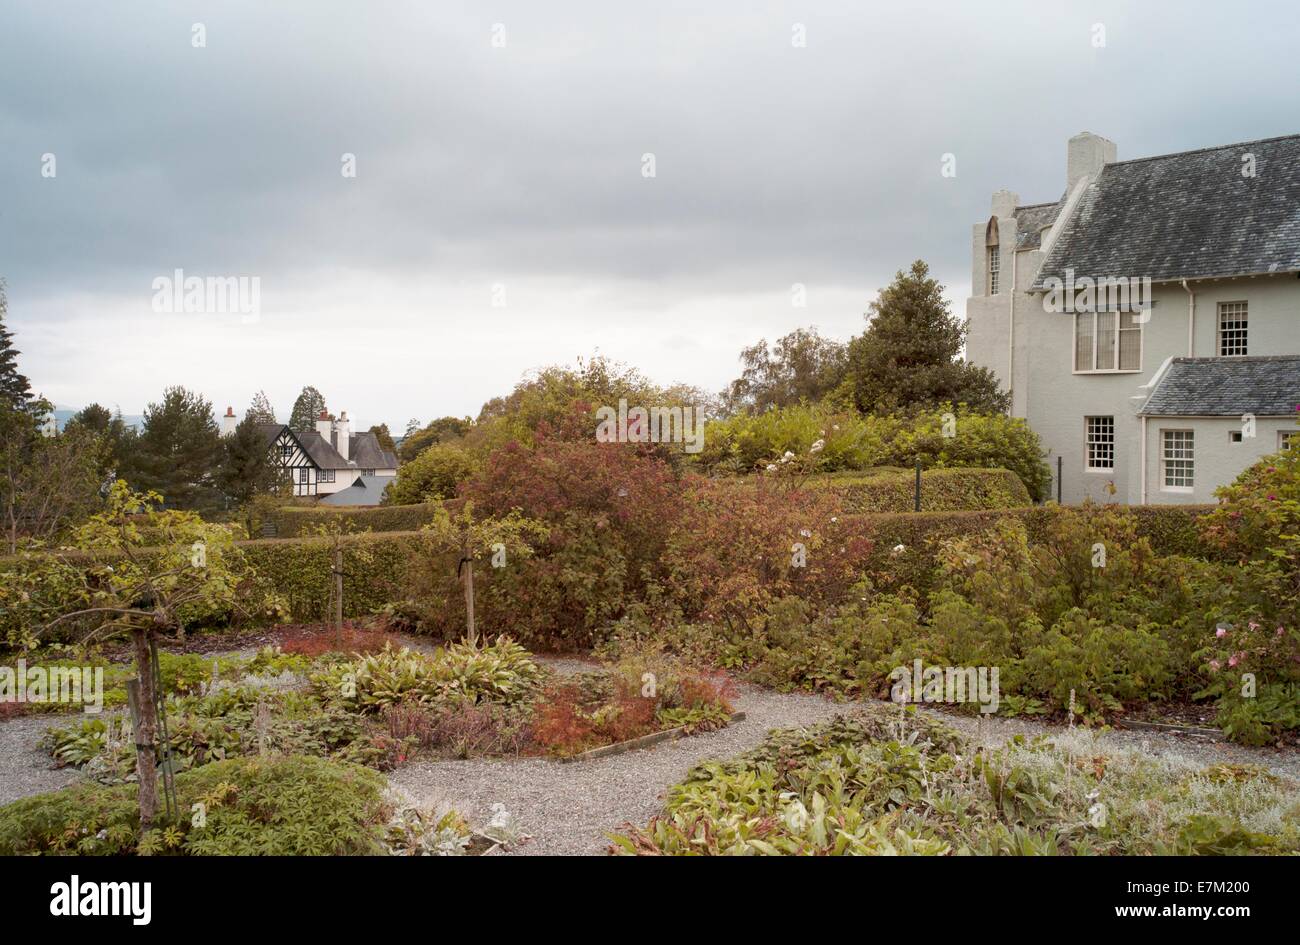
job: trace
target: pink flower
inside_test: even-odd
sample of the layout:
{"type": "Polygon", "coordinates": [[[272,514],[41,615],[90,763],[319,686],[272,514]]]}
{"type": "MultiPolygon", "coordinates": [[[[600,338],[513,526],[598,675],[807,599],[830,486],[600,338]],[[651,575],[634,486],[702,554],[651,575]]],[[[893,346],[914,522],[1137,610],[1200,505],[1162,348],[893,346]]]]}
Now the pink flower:
{"type": "Polygon", "coordinates": [[[1284,635],[1284,628],[1281,624],[1276,629],[1276,636],[1280,637],[1284,635]]]}
{"type": "Polygon", "coordinates": [[[1235,654],[1229,658],[1228,665],[1231,667],[1235,667],[1238,662],[1238,658],[1235,654]]]}
{"type": "Polygon", "coordinates": [[[1248,623],[1249,630],[1258,630],[1260,625],[1256,622],[1252,621],[1248,623]]]}
{"type": "Polygon", "coordinates": [[[1210,668],[1214,671],[1218,671],[1221,667],[1220,661],[1216,660],[1211,660],[1209,664],[1210,668]]]}
{"type": "Polygon", "coordinates": [[[1221,638],[1226,636],[1226,628],[1222,627],[1217,628],[1215,633],[1216,637],[1221,638]]]}

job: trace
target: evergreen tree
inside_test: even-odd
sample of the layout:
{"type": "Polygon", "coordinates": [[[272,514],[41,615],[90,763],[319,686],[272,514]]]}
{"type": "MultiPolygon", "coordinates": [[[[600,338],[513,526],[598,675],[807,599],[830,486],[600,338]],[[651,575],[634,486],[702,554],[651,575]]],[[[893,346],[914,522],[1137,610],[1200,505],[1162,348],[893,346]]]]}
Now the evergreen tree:
{"type": "Polygon", "coordinates": [[[250,501],[254,496],[271,492],[276,482],[276,469],[268,460],[269,444],[260,427],[261,421],[250,412],[237,426],[234,432],[223,440],[224,455],[219,480],[223,492],[236,503],[243,505],[250,501]]]}
{"type": "Polygon", "coordinates": [[[1007,410],[1008,397],[999,391],[996,377],[988,369],[964,363],[961,354],[967,328],[952,316],[941,285],[930,277],[927,264],[918,259],[907,272],[899,271],[894,280],[871,305],[867,330],[849,343],[847,378],[854,404],[863,412],[887,412],[963,402],[976,411],[995,412],[1007,410]]]}
{"type": "Polygon", "coordinates": [[[125,478],[139,491],[151,490],[162,494],[168,507],[184,509],[209,509],[217,506],[220,500],[216,484],[224,453],[223,446],[210,401],[197,393],[176,386],[167,388],[161,403],[151,403],[145,411],[143,429],[137,437],[130,437],[131,447],[124,458],[125,478]]]}
{"type": "Polygon", "coordinates": [[[296,400],[291,411],[289,423],[290,428],[296,431],[312,430],[322,411],[327,409],[324,397],[317,389],[311,386],[305,386],[296,400]]]}
{"type": "Polygon", "coordinates": [[[99,472],[102,480],[112,480],[120,467],[127,433],[120,410],[114,413],[97,403],[92,403],[72,416],[65,426],[65,433],[77,429],[83,429],[98,436],[101,441],[99,472]]]}
{"type": "Polygon", "coordinates": [[[255,395],[251,404],[245,414],[245,419],[251,419],[259,423],[276,423],[274,408],[264,390],[259,390],[255,395]]]}
{"type": "Polygon", "coordinates": [[[13,335],[5,326],[4,320],[7,314],[7,300],[4,283],[0,280],[0,398],[17,409],[28,410],[32,408],[33,396],[28,379],[17,370],[17,356],[20,352],[12,346],[13,335]]]}

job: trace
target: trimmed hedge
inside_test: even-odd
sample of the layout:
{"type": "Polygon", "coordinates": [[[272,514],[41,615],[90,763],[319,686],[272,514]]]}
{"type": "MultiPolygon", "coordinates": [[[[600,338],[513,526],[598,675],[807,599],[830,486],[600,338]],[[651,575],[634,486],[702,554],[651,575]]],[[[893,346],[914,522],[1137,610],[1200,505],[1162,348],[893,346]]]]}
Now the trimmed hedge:
{"type": "Polygon", "coordinates": [[[347,532],[391,532],[416,531],[432,520],[440,502],[428,502],[419,504],[350,508],[315,507],[311,508],[285,507],[277,510],[273,516],[279,538],[295,538],[311,534],[313,529],[338,523],[347,532]]]}
{"type": "MultiPolygon", "coordinates": [[[[446,607],[449,626],[464,618],[461,590],[456,577],[457,553],[433,549],[427,535],[416,531],[344,536],[342,542],[345,577],[345,617],[360,617],[376,612],[386,604],[406,599],[417,593],[432,595],[446,607]],[[362,552],[372,557],[368,564],[362,560],[362,552]]],[[[1023,520],[1032,540],[1038,540],[1059,506],[1026,506],[1010,509],[856,514],[845,518],[874,543],[871,552],[861,563],[861,569],[895,575],[898,584],[909,584],[923,592],[931,587],[936,544],[945,539],[985,532],[1009,516],[1023,520]],[[905,549],[896,555],[892,550],[901,543],[905,549]]],[[[292,619],[305,622],[325,619],[329,593],[331,540],[319,538],[300,539],[265,539],[237,544],[260,575],[269,578],[289,602],[292,619]]],[[[1213,506],[1152,506],[1130,509],[1137,514],[1139,534],[1148,538],[1158,554],[1204,555],[1194,523],[1213,506]]],[[[474,576],[486,632],[510,632],[509,603],[490,591],[494,576],[491,568],[477,568],[474,576]]],[[[529,573],[515,576],[526,587],[539,559],[526,559],[519,565],[529,573]]],[[[496,590],[508,594],[507,585],[496,590]]]]}
{"type": "MultiPolygon", "coordinates": [[[[345,618],[360,618],[408,601],[418,601],[426,627],[432,633],[459,634],[464,626],[463,590],[457,576],[458,550],[437,546],[428,532],[396,531],[343,535],[338,542],[343,555],[345,618]]],[[[850,533],[870,539],[870,548],[853,566],[884,579],[890,585],[909,584],[923,595],[932,588],[936,545],[944,539],[986,532],[1008,516],[1023,520],[1032,540],[1040,540],[1052,517],[1062,512],[1057,505],[959,511],[876,513],[844,515],[850,533]]],[[[545,556],[523,558],[501,572],[491,567],[475,568],[476,612],[482,633],[509,633],[526,645],[573,645],[574,627],[564,626],[559,614],[539,614],[529,601],[566,594],[556,562],[545,556]]],[[[283,596],[291,621],[310,623],[328,619],[334,538],[313,537],[236,542],[251,567],[283,596]]],[[[1153,506],[1130,509],[1137,517],[1138,533],[1148,538],[1157,553],[1205,557],[1206,550],[1199,542],[1195,521],[1213,506],[1153,506]]]]}
{"type": "MultiPolygon", "coordinates": [[[[982,509],[1005,509],[1032,505],[1028,489],[1015,473],[1004,469],[941,468],[923,471],[921,478],[921,508],[923,512],[940,512],[982,509]]],[[[845,514],[904,512],[913,511],[915,498],[915,472],[891,472],[886,474],[838,475],[811,478],[810,483],[815,488],[831,490],[841,497],[845,514]]]]}

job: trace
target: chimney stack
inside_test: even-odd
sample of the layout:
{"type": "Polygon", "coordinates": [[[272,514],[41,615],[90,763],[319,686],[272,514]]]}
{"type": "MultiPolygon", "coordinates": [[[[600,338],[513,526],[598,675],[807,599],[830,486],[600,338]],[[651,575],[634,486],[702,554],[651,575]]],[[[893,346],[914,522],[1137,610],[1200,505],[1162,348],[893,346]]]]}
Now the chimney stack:
{"type": "Polygon", "coordinates": [[[222,418],[221,431],[222,436],[229,436],[233,434],[238,424],[238,420],[236,417],[232,407],[228,406],[225,414],[222,418]]]}
{"type": "Polygon", "coordinates": [[[351,461],[350,450],[350,422],[345,411],[341,411],[338,420],[335,425],[336,439],[335,447],[344,460],[351,461]]]}
{"type": "Polygon", "coordinates": [[[315,425],[317,431],[326,443],[330,443],[332,431],[332,419],[327,410],[321,410],[315,425]]]}
{"type": "Polygon", "coordinates": [[[1117,155],[1117,148],[1114,142],[1089,132],[1083,132],[1069,139],[1067,146],[1067,192],[1072,191],[1078,181],[1086,177],[1092,181],[1096,180],[1105,164],[1115,162],[1117,155]]]}

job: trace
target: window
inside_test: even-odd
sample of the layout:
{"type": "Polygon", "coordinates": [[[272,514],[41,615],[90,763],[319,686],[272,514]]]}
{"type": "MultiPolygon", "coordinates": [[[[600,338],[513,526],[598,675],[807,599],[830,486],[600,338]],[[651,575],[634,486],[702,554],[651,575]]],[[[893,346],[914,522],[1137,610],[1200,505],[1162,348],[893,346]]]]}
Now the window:
{"type": "Polygon", "coordinates": [[[1223,357],[1244,356],[1248,354],[1247,335],[1248,320],[1247,301],[1223,302],[1218,304],[1218,354],[1223,357]]]}
{"type": "Polygon", "coordinates": [[[310,481],[310,473],[311,471],[309,467],[299,467],[298,479],[300,484],[308,484],[310,481]]]}
{"type": "Polygon", "coordinates": [[[1290,450],[1293,444],[1300,442],[1300,431],[1280,431],[1278,435],[1278,445],[1279,451],[1290,450]]]}
{"type": "Polygon", "coordinates": [[[995,295],[999,294],[1000,274],[1000,256],[999,247],[995,245],[988,247],[988,294],[995,295]]]}
{"type": "Polygon", "coordinates": [[[375,474],[375,469],[364,469],[360,471],[362,476],[369,476],[373,477],[375,474]]]}
{"type": "Polygon", "coordinates": [[[1230,443],[1237,444],[1243,442],[1244,438],[1243,430],[1233,430],[1229,432],[1229,437],[1230,443]]]}
{"type": "Polygon", "coordinates": [[[280,456],[282,460],[287,460],[291,458],[292,452],[292,444],[280,444],[280,456]]]}
{"type": "Polygon", "coordinates": [[[1113,416],[1085,417],[1086,435],[1086,469],[1090,471],[1113,471],[1115,456],[1115,433],[1113,416]]]}
{"type": "Polygon", "coordinates": [[[1142,325],[1138,320],[1139,312],[1100,311],[1075,313],[1074,372],[1090,372],[1141,371],[1142,325]]]}
{"type": "Polygon", "coordinates": [[[327,470],[323,469],[318,472],[318,482],[335,482],[335,471],[331,469],[327,470]]]}
{"type": "Polygon", "coordinates": [[[1162,434],[1162,475],[1164,488],[1168,490],[1190,491],[1194,484],[1194,432],[1189,430],[1164,430],[1162,434]]]}

